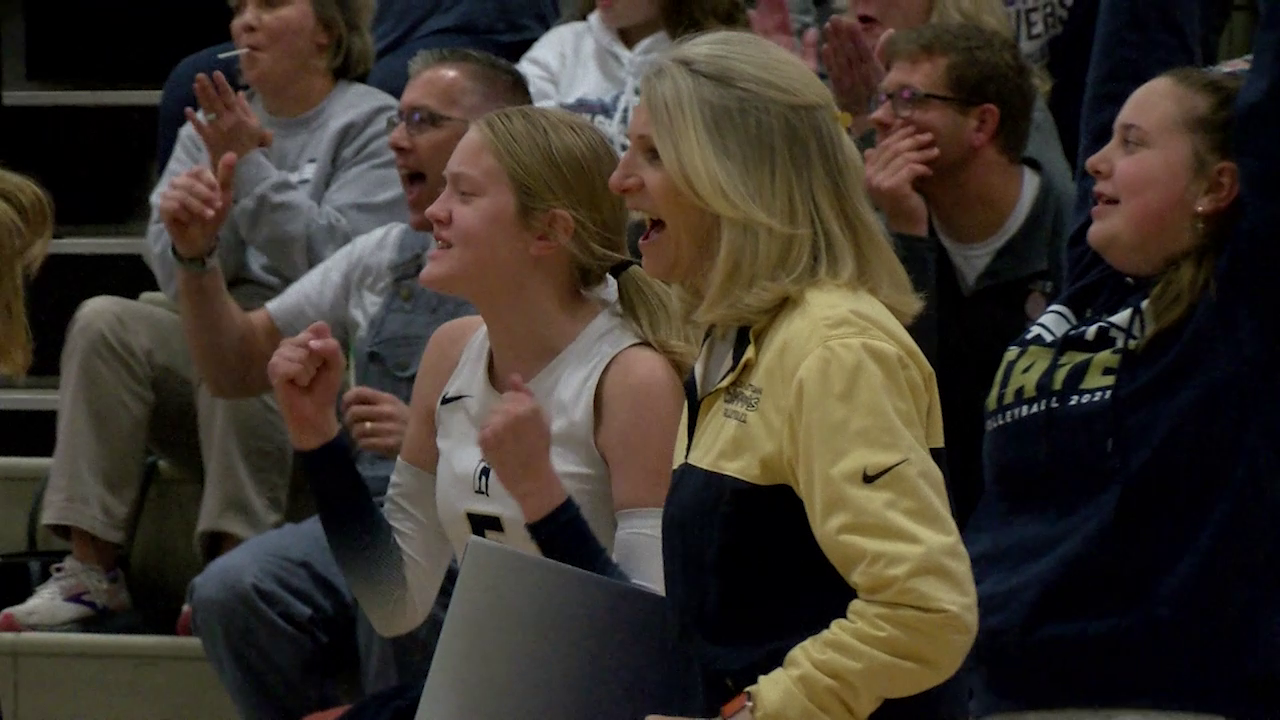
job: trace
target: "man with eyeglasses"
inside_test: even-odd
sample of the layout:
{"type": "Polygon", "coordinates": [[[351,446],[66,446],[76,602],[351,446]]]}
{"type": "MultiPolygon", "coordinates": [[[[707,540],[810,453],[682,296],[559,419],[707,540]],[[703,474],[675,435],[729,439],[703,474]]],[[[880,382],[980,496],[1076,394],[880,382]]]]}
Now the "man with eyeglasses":
{"type": "MultiPolygon", "coordinates": [[[[183,268],[177,287],[184,327],[197,369],[218,397],[249,397],[271,389],[265,368],[281,339],[300,333],[322,320],[351,353],[351,388],[343,398],[343,420],[357,450],[357,465],[376,498],[383,496],[403,437],[418,360],[431,333],[445,321],[473,312],[465,302],[419,288],[417,278],[433,241],[424,212],[443,190],[443,168],[472,119],[502,107],[532,103],[524,78],[509,62],[473,49],[427,50],[414,58],[398,110],[386,120],[390,142],[407,202],[406,219],[358,236],[258,310],[244,312],[231,299],[216,263],[204,269],[183,268]]],[[[453,584],[447,576],[434,614],[417,633],[392,640],[380,639],[360,612],[331,553],[317,517],[261,534],[214,561],[192,582],[181,624],[200,637],[207,655],[243,717],[296,718],[339,703],[335,684],[346,668],[343,661],[358,657],[363,688],[367,694],[425,674],[453,584]]],[[[231,175],[224,163],[217,173],[224,195],[230,192],[231,175]]],[[[182,256],[203,257],[202,247],[175,247],[182,256]]]]}
{"type": "Polygon", "coordinates": [[[1043,163],[1026,155],[1036,93],[1031,69],[1012,40],[992,30],[969,24],[928,24],[894,34],[886,43],[886,71],[870,116],[878,144],[866,152],[866,187],[894,238],[899,254],[928,305],[911,330],[937,371],[948,450],[949,482],[953,511],[962,530],[983,489],[982,450],[984,404],[1005,347],[1041,314],[1061,283],[1064,247],[1073,193],[1066,162],[1043,163]]]}

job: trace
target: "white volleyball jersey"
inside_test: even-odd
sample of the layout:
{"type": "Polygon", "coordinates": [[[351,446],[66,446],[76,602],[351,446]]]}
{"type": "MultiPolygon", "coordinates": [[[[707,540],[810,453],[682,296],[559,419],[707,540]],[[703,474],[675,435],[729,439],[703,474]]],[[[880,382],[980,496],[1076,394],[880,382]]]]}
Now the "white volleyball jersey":
{"type": "MultiPolygon", "coordinates": [[[[439,453],[436,499],[439,517],[458,558],[470,536],[475,534],[536,555],[540,553],[527,531],[522,510],[482,456],[477,436],[501,397],[489,381],[490,346],[485,326],[481,326],[465,347],[457,365],[438,402],[436,412],[436,440],[439,453]]],[[[616,525],[608,467],[595,446],[595,398],[597,386],[605,367],[622,350],[642,342],[613,307],[602,311],[553,361],[528,383],[550,423],[552,466],[568,494],[577,502],[590,528],[607,551],[611,553],[616,525]]]]}

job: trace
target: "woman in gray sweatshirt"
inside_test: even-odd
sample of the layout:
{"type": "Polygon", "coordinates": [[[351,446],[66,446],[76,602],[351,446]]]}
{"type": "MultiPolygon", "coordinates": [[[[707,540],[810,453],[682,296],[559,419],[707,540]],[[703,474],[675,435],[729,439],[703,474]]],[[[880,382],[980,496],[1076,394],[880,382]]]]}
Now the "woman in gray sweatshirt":
{"type": "Polygon", "coordinates": [[[371,0],[234,0],[231,28],[248,94],[236,94],[221,74],[196,79],[199,110],[189,109],[175,149],[154,192],[144,254],[164,294],[137,301],[115,297],[93,297],[79,308],[69,327],[62,357],[57,438],[41,522],[72,543],[72,552],[28,601],[0,612],[0,631],[74,629],[129,609],[132,603],[116,561],[141,491],[141,468],[149,448],[182,467],[204,475],[204,490],[196,525],[197,552],[206,560],[282,522],[290,485],[292,453],[271,395],[245,400],[214,399],[196,378],[173,297],[181,275],[218,263],[228,280],[232,296],[244,307],[257,307],[357,235],[404,217],[405,202],[387,140],[386,121],[395,114],[396,101],[384,93],[349,80],[366,74],[373,60],[371,0]],[[231,206],[226,222],[210,236],[206,252],[193,256],[176,253],[158,206],[169,185],[189,182],[188,171],[216,163],[230,153],[238,156],[233,186],[221,200],[231,206]]]}

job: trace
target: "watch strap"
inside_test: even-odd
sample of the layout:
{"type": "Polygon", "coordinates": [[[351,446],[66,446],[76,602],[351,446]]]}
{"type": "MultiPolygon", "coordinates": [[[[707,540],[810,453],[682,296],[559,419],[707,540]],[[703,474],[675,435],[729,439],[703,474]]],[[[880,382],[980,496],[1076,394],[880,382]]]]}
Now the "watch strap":
{"type": "Polygon", "coordinates": [[[184,256],[178,252],[175,245],[171,242],[169,247],[171,256],[179,266],[187,270],[195,272],[205,272],[212,266],[217,250],[217,243],[216,241],[205,255],[193,258],[184,256]]]}

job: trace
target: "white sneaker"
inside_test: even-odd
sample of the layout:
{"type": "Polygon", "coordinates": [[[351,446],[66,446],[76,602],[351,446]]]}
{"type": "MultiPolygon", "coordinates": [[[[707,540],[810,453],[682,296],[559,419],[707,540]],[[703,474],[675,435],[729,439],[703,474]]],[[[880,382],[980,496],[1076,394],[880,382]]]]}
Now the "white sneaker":
{"type": "Polygon", "coordinates": [[[82,563],[68,555],[63,562],[51,567],[52,577],[37,588],[25,602],[0,611],[0,632],[73,629],[76,623],[131,609],[131,600],[124,582],[123,573],[118,569],[106,574],[99,567],[82,563]]]}

